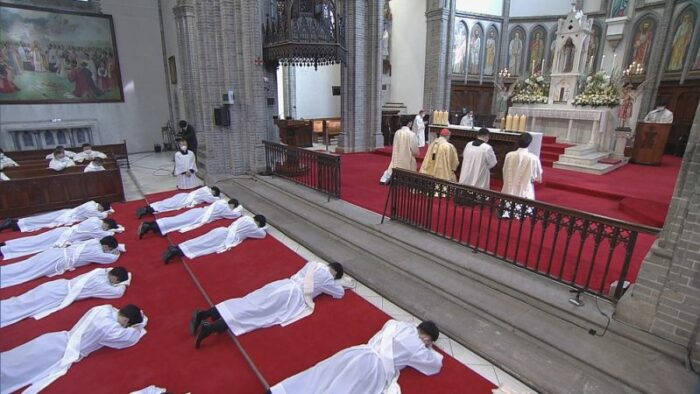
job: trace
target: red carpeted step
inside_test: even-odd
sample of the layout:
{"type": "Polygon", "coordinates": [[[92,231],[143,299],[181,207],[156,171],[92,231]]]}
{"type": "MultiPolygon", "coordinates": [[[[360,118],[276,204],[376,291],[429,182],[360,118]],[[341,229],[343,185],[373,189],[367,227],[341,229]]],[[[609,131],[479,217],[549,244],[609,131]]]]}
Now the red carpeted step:
{"type": "Polygon", "coordinates": [[[541,161],[542,166],[545,167],[553,167],[553,163],[559,159],[550,159],[542,158],[541,161]]]}
{"type": "Polygon", "coordinates": [[[543,136],[542,142],[544,143],[542,144],[548,143],[546,144],[556,143],[557,139],[556,137],[552,136],[543,136]]]}
{"type": "Polygon", "coordinates": [[[559,159],[560,153],[555,153],[546,151],[542,151],[540,154],[540,158],[542,159],[546,159],[556,161],[559,159]]]}
{"type": "Polygon", "coordinates": [[[550,143],[544,144],[543,142],[542,146],[541,151],[544,152],[558,153],[561,154],[565,153],[565,149],[570,147],[574,145],[562,144],[550,143]]]}
{"type": "Polygon", "coordinates": [[[655,227],[663,227],[669,207],[669,205],[643,199],[629,197],[625,197],[619,203],[619,210],[634,217],[639,223],[655,227]]]}

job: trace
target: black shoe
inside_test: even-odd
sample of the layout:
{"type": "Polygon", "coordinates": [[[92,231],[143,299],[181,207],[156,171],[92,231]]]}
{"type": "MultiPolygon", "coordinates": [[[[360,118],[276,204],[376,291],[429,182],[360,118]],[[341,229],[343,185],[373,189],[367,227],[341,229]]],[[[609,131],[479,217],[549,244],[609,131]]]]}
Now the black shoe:
{"type": "Polygon", "coordinates": [[[202,311],[196,309],[193,313],[192,318],[190,322],[190,331],[193,336],[197,336],[197,332],[204,319],[202,311]]]}
{"type": "Polygon", "coordinates": [[[178,256],[182,256],[183,254],[179,247],[175,246],[169,246],[163,256],[163,260],[165,264],[168,264],[170,260],[174,257],[178,256]]]}
{"type": "Polygon", "coordinates": [[[214,329],[213,324],[207,322],[203,322],[201,325],[199,332],[196,337],[195,346],[196,350],[200,347],[201,341],[209,336],[213,333],[215,332],[214,329]]]}
{"type": "Polygon", "coordinates": [[[147,214],[146,209],[148,207],[141,207],[136,210],[136,215],[138,219],[140,219],[145,215],[147,214]]]}
{"type": "Polygon", "coordinates": [[[146,224],[146,222],[143,222],[139,225],[138,229],[138,233],[139,239],[142,239],[143,235],[144,235],[148,232],[148,228],[146,224]]]}
{"type": "Polygon", "coordinates": [[[19,229],[17,225],[17,221],[13,219],[9,218],[7,218],[1,223],[0,224],[0,231],[2,231],[6,229],[11,229],[15,231],[19,231],[19,229]]]}

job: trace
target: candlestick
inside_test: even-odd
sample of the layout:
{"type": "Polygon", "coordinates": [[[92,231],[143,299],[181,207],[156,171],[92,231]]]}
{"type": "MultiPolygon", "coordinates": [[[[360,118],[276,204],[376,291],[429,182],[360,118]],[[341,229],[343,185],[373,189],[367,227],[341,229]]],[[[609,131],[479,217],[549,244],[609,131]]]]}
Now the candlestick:
{"type": "Polygon", "coordinates": [[[602,57],[601,61],[601,65],[600,69],[603,70],[605,70],[605,53],[602,57]]]}
{"type": "Polygon", "coordinates": [[[543,57],[542,61],[541,70],[539,71],[543,74],[544,73],[545,65],[545,60],[543,57]]]}
{"type": "Polygon", "coordinates": [[[615,52],[613,58],[613,59],[611,67],[611,74],[614,69],[615,65],[616,57],[617,56],[615,52]]]}

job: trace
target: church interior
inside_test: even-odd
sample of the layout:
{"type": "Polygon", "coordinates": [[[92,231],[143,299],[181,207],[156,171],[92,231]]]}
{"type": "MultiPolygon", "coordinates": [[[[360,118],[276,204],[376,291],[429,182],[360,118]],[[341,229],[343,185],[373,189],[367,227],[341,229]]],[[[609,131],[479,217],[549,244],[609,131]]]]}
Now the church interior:
{"type": "Polygon", "coordinates": [[[700,1],[689,0],[1,0],[0,5],[0,280],[0,392],[191,393],[700,393],[700,1]],[[102,274],[109,292],[94,290],[89,283],[102,274]],[[323,274],[340,295],[321,289],[318,276],[323,274]]]}

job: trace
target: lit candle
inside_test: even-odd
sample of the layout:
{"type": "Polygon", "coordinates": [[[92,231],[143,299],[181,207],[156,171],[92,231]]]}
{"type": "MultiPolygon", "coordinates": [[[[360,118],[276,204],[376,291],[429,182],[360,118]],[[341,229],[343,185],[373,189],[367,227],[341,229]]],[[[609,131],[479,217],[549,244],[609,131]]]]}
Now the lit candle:
{"type": "Polygon", "coordinates": [[[535,60],[533,59],[531,67],[531,73],[534,74],[535,72],[535,60]]]}
{"type": "Polygon", "coordinates": [[[508,114],[506,118],[505,126],[505,130],[511,130],[512,128],[513,116],[510,114],[508,114]]]}
{"type": "Polygon", "coordinates": [[[543,57],[542,61],[541,70],[540,69],[541,73],[544,73],[545,65],[545,61],[543,57]]]}
{"type": "Polygon", "coordinates": [[[616,52],[613,57],[613,59],[611,67],[611,74],[614,69],[616,60],[616,52]]]}
{"type": "Polygon", "coordinates": [[[601,62],[601,69],[604,69],[605,63],[605,53],[602,57],[601,62]]]}

